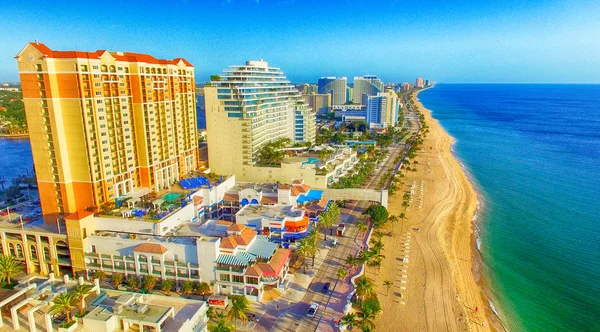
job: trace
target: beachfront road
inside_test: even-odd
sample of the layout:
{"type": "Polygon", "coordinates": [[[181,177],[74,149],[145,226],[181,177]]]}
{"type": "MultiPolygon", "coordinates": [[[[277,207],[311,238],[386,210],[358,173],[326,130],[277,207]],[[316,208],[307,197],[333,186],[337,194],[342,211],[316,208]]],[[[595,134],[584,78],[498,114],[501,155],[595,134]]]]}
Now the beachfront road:
{"type": "MultiPolygon", "coordinates": [[[[363,234],[359,234],[355,225],[362,216],[363,211],[369,206],[369,202],[362,201],[352,204],[348,209],[342,208],[342,222],[348,225],[347,230],[343,237],[338,237],[338,245],[330,250],[308,289],[302,300],[280,314],[270,331],[336,331],[333,321],[343,316],[343,309],[348,295],[352,289],[349,284],[349,277],[341,281],[337,276],[337,272],[348,255],[355,255],[363,244],[363,234]],[[315,317],[307,317],[306,314],[311,302],[318,302],[319,310],[315,317]],[[331,282],[331,291],[325,295],[321,292],[323,285],[327,282],[331,282]]],[[[394,162],[396,158],[403,150],[401,146],[394,145],[389,148],[388,156],[382,163],[382,168],[376,169],[363,188],[373,188],[378,186],[381,177],[396,166],[394,162]]],[[[349,275],[352,276],[354,271],[350,271],[349,275]]]]}

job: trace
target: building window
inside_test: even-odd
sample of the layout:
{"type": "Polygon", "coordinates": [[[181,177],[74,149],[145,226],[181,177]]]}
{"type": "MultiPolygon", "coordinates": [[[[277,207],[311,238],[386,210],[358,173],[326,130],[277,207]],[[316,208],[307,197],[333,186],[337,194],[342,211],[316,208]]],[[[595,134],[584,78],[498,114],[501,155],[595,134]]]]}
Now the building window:
{"type": "Polygon", "coordinates": [[[258,285],[258,278],[252,277],[246,277],[246,281],[249,285],[250,284],[258,285]]]}
{"type": "Polygon", "coordinates": [[[35,246],[36,245],[32,245],[31,244],[30,249],[31,258],[35,260],[38,260],[37,250],[35,246]]]}
{"type": "Polygon", "coordinates": [[[50,261],[51,260],[50,255],[50,251],[48,247],[44,247],[43,252],[44,250],[44,257],[46,261],[50,261]]]}
{"type": "Polygon", "coordinates": [[[93,65],[95,66],[92,66],[93,71],[94,70],[98,70],[98,66],[97,65],[93,65]]]}
{"type": "Polygon", "coordinates": [[[240,283],[244,283],[244,276],[233,275],[232,278],[234,283],[235,282],[240,283]]]}
{"type": "Polygon", "coordinates": [[[230,280],[230,275],[228,274],[220,274],[220,280],[223,281],[229,282],[230,280]]]}
{"type": "Polygon", "coordinates": [[[16,247],[16,257],[23,257],[23,251],[22,246],[21,244],[17,244],[16,247]]]}
{"type": "Polygon", "coordinates": [[[14,244],[10,243],[9,244],[9,251],[11,256],[16,256],[16,254],[14,244]]]}

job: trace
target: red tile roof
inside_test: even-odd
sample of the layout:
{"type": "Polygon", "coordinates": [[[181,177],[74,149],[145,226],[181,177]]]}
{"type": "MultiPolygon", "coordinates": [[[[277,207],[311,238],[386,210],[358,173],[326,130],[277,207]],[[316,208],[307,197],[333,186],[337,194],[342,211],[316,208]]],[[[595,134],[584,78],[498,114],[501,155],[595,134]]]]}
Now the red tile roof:
{"type": "Polygon", "coordinates": [[[138,252],[143,252],[157,254],[163,254],[167,252],[167,249],[163,246],[159,244],[149,243],[143,243],[145,244],[140,244],[140,245],[133,249],[133,251],[138,252]]]}
{"type": "MultiPolygon", "coordinates": [[[[152,64],[161,64],[165,65],[167,64],[176,65],[181,61],[188,67],[193,67],[193,65],[184,58],[176,58],[172,60],[161,59],[157,59],[150,55],[130,52],[108,52],[117,60],[131,62],[142,62],[152,64]]],[[[31,42],[30,44],[46,56],[52,58],[80,58],[99,59],[107,50],[98,50],[94,52],[70,51],[56,51],[52,50],[44,44],[35,42],[31,42]]]]}
{"type": "Polygon", "coordinates": [[[299,186],[298,185],[300,192],[305,193],[306,193],[310,190],[310,186],[306,185],[307,184],[303,184],[299,186]]]}
{"type": "Polygon", "coordinates": [[[298,185],[303,183],[303,180],[301,179],[297,179],[299,180],[293,180],[292,184],[298,184],[298,185]]]}
{"type": "Polygon", "coordinates": [[[239,201],[239,194],[237,193],[226,193],[224,196],[223,200],[226,201],[239,201]]]}
{"type": "Polygon", "coordinates": [[[241,235],[233,235],[237,243],[243,245],[248,245],[251,241],[257,234],[256,232],[251,229],[247,227],[246,227],[242,230],[241,235]]]}
{"type": "Polygon", "coordinates": [[[220,248],[235,249],[237,246],[238,245],[233,235],[230,235],[230,236],[222,238],[220,246],[220,248]]]}
{"type": "Polygon", "coordinates": [[[291,196],[298,196],[300,194],[300,190],[297,186],[293,186],[291,192],[291,196]]]}
{"type": "Polygon", "coordinates": [[[257,264],[263,272],[263,275],[270,276],[279,276],[289,257],[292,250],[286,249],[277,249],[275,253],[272,257],[269,263],[261,263],[257,264]]]}
{"type": "Polygon", "coordinates": [[[264,204],[277,204],[278,202],[278,198],[276,197],[263,196],[261,200],[261,203],[264,204]]]}
{"type": "Polygon", "coordinates": [[[82,210],[83,211],[78,211],[69,215],[65,217],[65,219],[74,220],[80,220],[94,214],[93,212],[90,212],[82,210]]]}
{"type": "Polygon", "coordinates": [[[259,266],[257,265],[259,264],[256,264],[249,267],[246,272],[246,275],[250,276],[254,276],[259,277],[261,276],[263,272],[259,266]]]}
{"type": "Polygon", "coordinates": [[[218,225],[225,225],[229,226],[233,225],[233,223],[229,221],[223,220],[219,220],[215,223],[218,225]]]}
{"type": "Polygon", "coordinates": [[[288,190],[292,188],[291,186],[286,184],[283,184],[279,186],[278,189],[284,190],[288,190]]]}
{"type": "Polygon", "coordinates": [[[226,230],[228,231],[237,232],[242,231],[245,227],[245,226],[238,224],[233,224],[226,230]]]}

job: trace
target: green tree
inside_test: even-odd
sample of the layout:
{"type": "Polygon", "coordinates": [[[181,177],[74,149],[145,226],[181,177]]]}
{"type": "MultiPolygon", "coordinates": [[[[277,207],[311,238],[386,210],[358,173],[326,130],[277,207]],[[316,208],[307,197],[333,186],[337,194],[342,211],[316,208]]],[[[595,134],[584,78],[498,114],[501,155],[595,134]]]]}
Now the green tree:
{"type": "Polygon", "coordinates": [[[2,255],[0,258],[0,281],[5,282],[10,285],[12,282],[12,278],[16,275],[22,272],[24,266],[14,258],[16,257],[6,255],[2,255]]]}
{"type": "Polygon", "coordinates": [[[276,140],[268,142],[261,147],[258,152],[257,158],[259,163],[265,165],[271,165],[280,164],[283,159],[285,155],[285,151],[283,149],[291,142],[289,138],[281,138],[276,140]]]}
{"type": "Polygon", "coordinates": [[[209,329],[208,327],[209,332],[231,332],[235,330],[235,326],[231,324],[229,324],[225,317],[221,315],[217,315],[217,320],[216,324],[209,324],[209,329]]]}
{"type": "Polygon", "coordinates": [[[205,296],[211,294],[211,288],[209,284],[205,282],[201,282],[197,284],[196,290],[199,295],[205,296]]]}
{"type": "Polygon", "coordinates": [[[344,281],[348,274],[347,270],[343,267],[340,267],[337,272],[337,277],[344,281]]]}
{"type": "Polygon", "coordinates": [[[79,300],[79,315],[83,314],[85,310],[85,297],[89,294],[92,289],[92,286],[87,284],[82,284],[84,285],[77,285],[72,291],[73,296],[75,297],[78,302],[79,300]]]}
{"type": "Polygon", "coordinates": [[[405,201],[402,202],[402,206],[405,208],[405,212],[407,209],[410,205],[410,204],[409,202],[405,200],[405,201]]]}
{"type": "Polygon", "coordinates": [[[371,204],[364,213],[364,214],[370,216],[373,226],[378,228],[384,225],[387,220],[389,216],[389,214],[387,210],[384,206],[375,204],[371,204]]]}
{"type": "Polygon", "coordinates": [[[116,290],[118,287],[121,283],[124,277],[123,274],[117,273],[113,273],[111,277],[112,282],[116,290]]]}
{"type": "Polygon", "coordinates": [[[135,276],[132,275],[127,278],[127,284],[132,291],[136,291],[138,288],[139,283],[139,279],[135,276]]]}
{"type": "Polygon", "coordinates": [[[161,289],[165,294],[165,295],[169,296],[174,285],[173,281],[166,279],[167,280],[163,280],[161,284],[161,289]]]}
{"type": "Polygon", "coordinates": [[[357,315],[353,313],[350,313],[346,315],[340,320],[340,324],[343,325],[348,325],[351,327],[357,323],[358,322],[357,317],[357,315]]]}
{"type": "Polygon", "coordinates": [[[52,302],[53,304],[48,311],[52,314],[64,314],[66,318],[66,322],[68,325],[71,321],[71,313],[77,304],[77,297],[73,293],[65,291],[56,296],[52,302]]]}
{"type": "Polygon", "coordinates": [[[189,280],[185,280],[182,286],[182,290],[183,294],[184,294],[188,295],[192,293],[194,287],[193,282],[189,280]]]}
{"type": "Polygon", "coordinates": [[[237,330],[237,317],[242,321],[242,323],[246,323],[248,318],[246,314],[250,307],[250,303],[248,299],[244,295],[238,296],[240,295],[233,295],[230,302],[231,306],[227,316],[229,321],[231,321],[231,319],[235,319],[236,327],[237,330]]]}
{"type": "Polygon", "coordinates": [[[153,291],[155,287],[157,282],[157,278],[153,276],[148,275],[148,276],[143,277],[142,284],[143,289],[148,292],[152,292],[153,291]]]}
{"type": "Polygon", "coordinates": [[[334,217],[330,211],[331,210],[327,210],[320,214],[317,225],[319,229],[320,229],[324,236],[324,239],[327,240],[327,230],[331,228],[334,224],[334,217]]]}
{"type": "Polygon", "coordinates": [[[351,255],[348,255],[345,260],[344,262],[349,266],[355,266],[359,265],[358,259],[351,255]]]}
{"type": "Polygon", "coordinates": [[[387,295],[389,295],[389,293],[390,289],[393,284],[390,280],[385,280],[383,283],[384,287],[385,286],[387,290],[387,295]]]}
{"type": "Polygon", "coordinates": [[[106,272],[102,270],[98,270],[94,272],[94,278],[98,279],[101,284],[106,276],[106,272]]]}
{"type": "Polygon", "coordinates": [[[369,279],[364,276],[361,276],[355,280],[355,284],[356,294],[360,300],[360,303],[362,303],[365,296],[368,296],[372,294],[373,290],[373,284],[369,279]]]}

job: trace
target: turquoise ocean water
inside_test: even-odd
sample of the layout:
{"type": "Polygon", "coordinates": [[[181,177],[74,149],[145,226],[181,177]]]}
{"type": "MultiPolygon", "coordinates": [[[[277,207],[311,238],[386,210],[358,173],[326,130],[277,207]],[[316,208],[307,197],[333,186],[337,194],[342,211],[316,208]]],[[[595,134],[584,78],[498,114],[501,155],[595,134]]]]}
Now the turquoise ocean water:
{"type": "Polygon", "coordinates": [[[441,124],[457,141],[452,149],[468,172],[481,196],[482,208],[478,222],[481,232],[481,251],[484,263],[483,272],[503,322],[510,331],[600,331],[600,85],[490,85],[441,84],[420,93],[419,98],[441,124]]]}

